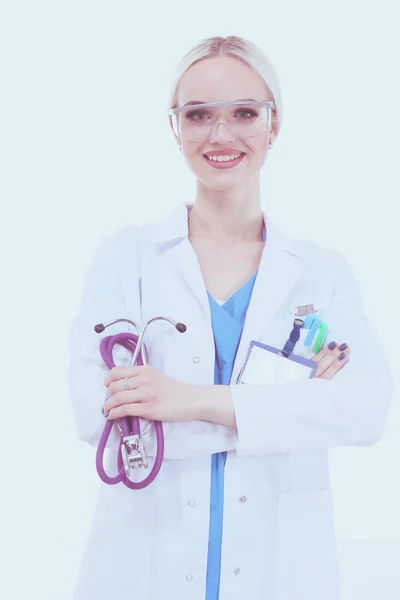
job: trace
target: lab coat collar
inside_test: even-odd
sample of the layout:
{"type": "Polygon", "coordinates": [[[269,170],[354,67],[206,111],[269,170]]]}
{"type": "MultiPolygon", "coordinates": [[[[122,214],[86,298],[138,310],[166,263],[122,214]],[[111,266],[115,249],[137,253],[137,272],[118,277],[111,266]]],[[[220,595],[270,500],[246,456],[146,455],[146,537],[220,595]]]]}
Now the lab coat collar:
{"type": "MultiPolygon", "coordinates": [[[[179,239],[182,240],[188,237],[188,211],[194,205],[190,203],[181,203],[171,215],[165,221],[158,223],[153,223],[150,235],[153,243],[166,243],[173,242],[179,239]]],[[[277,249],[279,248],[295,255],[302,256],[304,249],[304,244],[288,237],[276,226],[264,210],[262,212],[267,233],[267,237],[266,244],[277,249]]]]}

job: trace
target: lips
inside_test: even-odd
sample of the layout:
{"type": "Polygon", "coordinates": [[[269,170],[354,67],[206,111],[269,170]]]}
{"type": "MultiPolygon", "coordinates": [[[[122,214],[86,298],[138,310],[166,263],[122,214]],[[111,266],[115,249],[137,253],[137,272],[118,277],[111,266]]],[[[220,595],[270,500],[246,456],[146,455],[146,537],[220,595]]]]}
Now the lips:
{"type": "Polygon", "coordinates": [[[212,168],[221,169],[225,169],[232,168],[239,164],[243,159],[245,155],[245,153],[240,153],[239,157],[235,159],[226,161],[211,160],[205,155],[204,154],[204,158],[208,165],[212,167],[212,168]]]}

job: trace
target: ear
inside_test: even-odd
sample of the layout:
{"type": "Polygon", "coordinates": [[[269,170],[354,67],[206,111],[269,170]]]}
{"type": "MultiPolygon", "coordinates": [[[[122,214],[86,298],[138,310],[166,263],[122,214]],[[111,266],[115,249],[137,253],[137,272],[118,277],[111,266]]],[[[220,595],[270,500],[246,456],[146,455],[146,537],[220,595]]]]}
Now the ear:
{"type": "Polygon", "coordinates": [[[276,111],[272,111],[272,120],[270,130],[270,143],[274,143],[278,134],[279,128],[279,126],[278,119],[276,111]]]}

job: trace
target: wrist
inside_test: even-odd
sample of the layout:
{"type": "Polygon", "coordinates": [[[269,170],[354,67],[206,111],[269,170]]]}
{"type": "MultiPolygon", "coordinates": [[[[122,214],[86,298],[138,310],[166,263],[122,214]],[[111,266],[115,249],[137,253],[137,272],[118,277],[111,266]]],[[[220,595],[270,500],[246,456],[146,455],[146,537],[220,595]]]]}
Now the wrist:
{"type": "Polygon", "coordinates": [[[231,389],[229,385],[193,385],[194,411],[194,419],[208,421],[232,427],[236,427],[236,421],[233,406],[231,389]]]}
{"type": "Polygon", "coordinates": [[[211,385],[195,385],[197,384],[191,386],[192,388],[193,414],[193,420],[207,420],[206,416],[208,411],[208,406],[209,398],[212,392],[210,388],[215,387],[211,385]]]}

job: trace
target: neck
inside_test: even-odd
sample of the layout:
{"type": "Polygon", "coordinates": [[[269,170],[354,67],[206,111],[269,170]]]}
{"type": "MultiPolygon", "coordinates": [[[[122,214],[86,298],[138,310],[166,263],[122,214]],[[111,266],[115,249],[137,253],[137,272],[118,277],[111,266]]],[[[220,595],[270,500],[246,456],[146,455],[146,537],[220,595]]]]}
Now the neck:
{"type": "Polygon", "coordinates": [[[241,242],[263,241],[263,228],[264,224],[263,215],[260,205],[259,178],[254,181],[246,182],[246,185],[229,190],[217,190],[205,187],[198,179],[197,184],[196,199],[189,215],[189,236],[194,237],[204,237],[225,245],[229,245],[241,242]]]}

